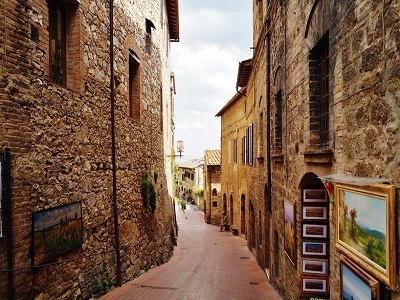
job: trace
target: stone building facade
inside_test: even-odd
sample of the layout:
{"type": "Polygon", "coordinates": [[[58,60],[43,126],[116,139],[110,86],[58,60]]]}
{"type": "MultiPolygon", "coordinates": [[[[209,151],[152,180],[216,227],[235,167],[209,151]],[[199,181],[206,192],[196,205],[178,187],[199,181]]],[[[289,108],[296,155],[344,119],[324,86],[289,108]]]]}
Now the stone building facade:
{"type": "MultiPolygon", "coordinates": [[[[399,63],[400,4],[396,1],[261,1],[254,0],[253,4],[254,54],[251,63],[251,75],[245,75],[239,67],[238,82],[246,77],[246,94],[238,96],[237,103],[254,103],[253,119],[248,118],[249,122],[254,122],[253,144],[256,161],[249,169],[247,193],[252,193],[253,213],[248,202],[245,208],[246,237],[258,260],[273,285],[285,299],[341,299],[347,292],[346,269],[352,270],[361,281],[366,280],[375,299],[400,299],[397,286],[398,270],[399,212],[397,204],[400,198],[399,154],[399,63]],[[374,191],[384,199],[387,210],[374,225],[385,225],[385,263],[378,263],[378,259],[341,239],[343,229],[340,224],[346,198],[340,186],[346,186],[358,196],[358,221],[362,222],[363,194],[374,195],[374,191]]],[[[222,162],[221,167],[221,193],[229,199],[232,188],[227,187],[234,170],[228,163],[234,152],[232,145],[234,137],[229,135],[244,126],[233,122],[247,117],[236,115],[233,105],[221,115],[222,162]]],[[[358,240],[364,247],[378,248],[370,236],[370,242],[358,240]]],[[[241,199],[233,196],[233,207],[239,207],[241,199]]],[[[237,147],[239,153],[243,146],[239,141],[237,147]]],[[[352,238],[356,240],[361,226],[352,238]]]]}
{"type": "Polygon", "coordinates": [[[209,224],[220,224],[221,218],[222,213],[226,207],[221,201],[221,150],[205,150],[204,155],[204,206],[203,206],[205,222],[209,224]]]}
{"type": "MultiPolygon", "coordinates": [[[[253,145],[251,138],[254,135],[248,131],[254,129],[254,105],[253,98],[248,97],[248,90],[243,87],[217,114],[221,119],[221,188],[222,202],[227,209],[225,209],[231,229],[237,229],[238,233],[246,237],[249,242],[249,246],[255,241],[252,239],[254,227],[251,227],[250,211],[254,213],[254,205],[255,193],[254,182],[252,179],[252,170],[255,163],[253,157],[254,149],[249,145],[253,145]]],[[[251,66],[251,61],[246,62],[251,66]]]]}
{"type": "Polygon", "coordinates": [[[184,162],[178,164],[179,168],[179,173],[181,177],[182,184],[179,188],[177,195],[180,199],[184,193],[187,201],[194,200],[196,205],[197,205],[202,209],[204,204],[203,201],[204,201],[203,196],[197,194],[199,190],[204,190],[204,186],[203,182],[204,178],[203,170],[204,166],[204,159],[203,158],[199,159],[194,159],[184,162]]]}
{"type": "MultiPolygon", "coordinates": [[[[3,222],[4,237],[0,239],[0,298],[29,299],[87,299],[106,290],[111,286],[134,278],[150,268],[167,261],[172,253],[171,235],[174,231],[174,206],[172,200],[171,162],[166,157],[173,148],[172,116],[174,87],[174,80],[170,71],[170,42],[179,40],[178,0],[154,1],[73,1],[12,0],[3,3],[0,12],[0,58],[0,152],[10,149],[11,173],[7,178],[2,167],[2,218],[10,213],[11,218],[3,222]],[[81,245],[51,258],[49,249],[43,250],[43,260],[38,258],[38,250],[33,246],[34,230],[33,219],[40,211],[51,213],[77,202],[81,208],[81,245]],[[144,201],[143,183],[151,189],[151,205],[144,201]],[[4,227],[10,221],[11,227],[4,227]],[[11,188],[4,191],[9,183],[11,188]]],[[[64,227],[71,222],[68,216],[59,226],[64,227]]],[[[47,232],[43,226],[43,240],[47,232]]]]}

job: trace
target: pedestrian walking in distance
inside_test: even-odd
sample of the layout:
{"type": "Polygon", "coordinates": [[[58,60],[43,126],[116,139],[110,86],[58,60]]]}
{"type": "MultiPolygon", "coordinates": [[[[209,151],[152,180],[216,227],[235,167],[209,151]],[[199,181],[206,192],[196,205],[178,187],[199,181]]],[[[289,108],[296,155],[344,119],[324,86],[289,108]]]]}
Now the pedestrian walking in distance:
{"type": "Polygon", "coordinates": [[[186,204],[184,200],[182,201],[181,202],[181,206],[182,210],[185,215],[186,220],[187,218],[187,217],[185,213],[186,208],[186,204]]]}
{"type": "Polygon", "coordinates": [[[225,229],[226,224],[227,226],[228,221],[225,211],[224,213],[223,211],[221,221],[221,226],[220,231],[226,230],[225,229]]]}

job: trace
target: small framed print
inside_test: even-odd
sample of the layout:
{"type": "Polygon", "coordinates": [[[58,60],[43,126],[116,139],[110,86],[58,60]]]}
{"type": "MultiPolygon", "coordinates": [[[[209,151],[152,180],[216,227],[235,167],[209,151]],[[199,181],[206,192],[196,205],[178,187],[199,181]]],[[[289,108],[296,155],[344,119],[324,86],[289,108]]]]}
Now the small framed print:
{"type": "Polygon", "coordinates": [[[302,238],[327,238],[327,224],[313,224],[303,223],[302,226],[302,238]]]}
{"type": "Polygon", "coordinates": [[[328,260],[326,259],[302,259],[302,273],[304,274],[317,275],[327,276],[328,272],[328,260]]]}
{"type": "Polygon", "coordinates": [[[304,293],[327,293],[328,289],[328,278],[322,277],[313,277],[303,276],[301,279],[301,292],[304,293]]]}
{"type": "Polygon", "coordinates": [[[325,189],[304,189],[303,192],[303,202],[306,203],[328,203],[328,195],[325,189]]]}
{"type": "Polygon", "coordinates": [[[327,252],[327,246],[326,242],[317,242],[307,241],[303,241],[302,244],[302,255],[305,256],[317,256],[322,257],[326,256],[327,252]]]}
{"type": "Polygon", "coordinates": [[[328,219],[327,207],[325,206],[303,206],[302,216],[303,220],[312,220],[327,221],[328,219]]]}

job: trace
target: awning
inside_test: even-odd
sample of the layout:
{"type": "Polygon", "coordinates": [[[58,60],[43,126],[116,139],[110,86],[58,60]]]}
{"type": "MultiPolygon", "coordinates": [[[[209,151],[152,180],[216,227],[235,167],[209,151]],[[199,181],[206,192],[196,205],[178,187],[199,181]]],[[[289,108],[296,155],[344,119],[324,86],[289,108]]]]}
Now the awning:
{"type": "Polygon", "coordinates": [[[326,182],[326,181],[330,182],[345,183],[359,186],[363,186],[377,184],[390,183],[391,179],[383,178],[377,178],[359,177],[343,174],[331,174],[329,175],[320,176],[318,177],[322,182],[326,182]]]}

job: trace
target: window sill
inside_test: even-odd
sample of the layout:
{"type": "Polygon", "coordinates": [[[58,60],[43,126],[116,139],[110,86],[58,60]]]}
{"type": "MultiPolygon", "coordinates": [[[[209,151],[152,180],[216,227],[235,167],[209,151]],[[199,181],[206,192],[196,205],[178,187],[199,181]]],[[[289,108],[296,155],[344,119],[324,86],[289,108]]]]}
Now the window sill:
{"type": "Polygon", "coordinates": [[[303,153],[304,157],[306,163],[327,164],[332,164],[334,161],[334,154],[332,150],[330,149],[309,149],[303,153]]]}
{"type": "Polygon", "coordinates": [[[274,162],[283,162],[284,160],[284,154],[282,153],[273,153],[271,157],[274,162]]]}

